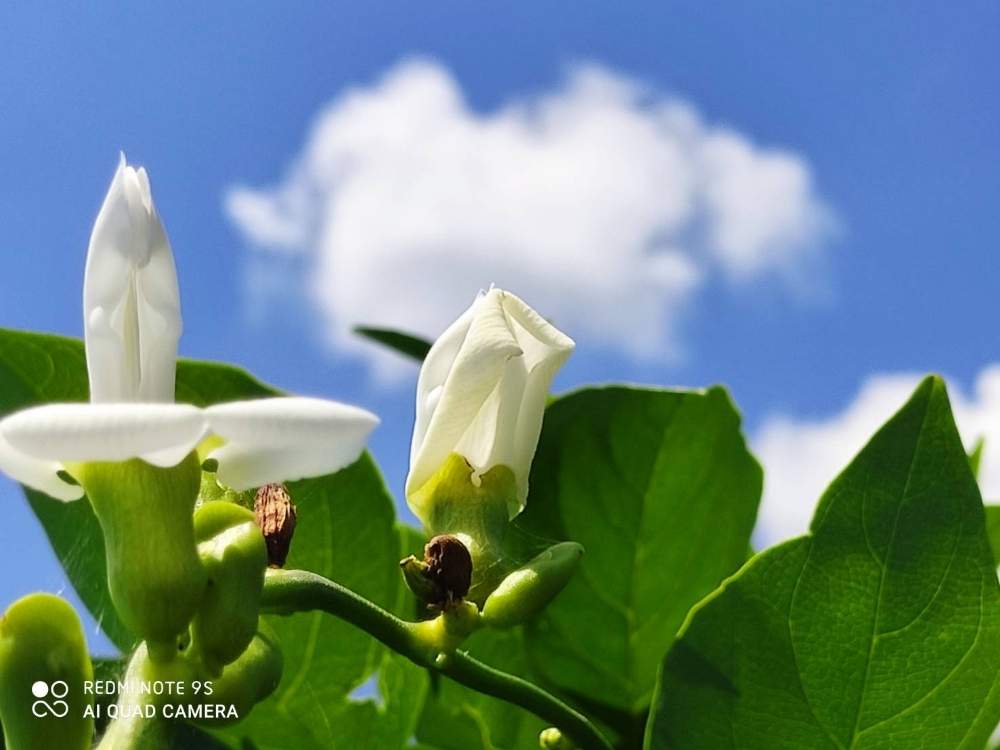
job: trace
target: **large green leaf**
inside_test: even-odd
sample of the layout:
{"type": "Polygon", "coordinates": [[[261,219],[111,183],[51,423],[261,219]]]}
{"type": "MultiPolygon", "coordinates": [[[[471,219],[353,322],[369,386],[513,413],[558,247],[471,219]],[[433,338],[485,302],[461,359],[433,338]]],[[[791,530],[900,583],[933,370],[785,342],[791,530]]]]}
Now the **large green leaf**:
{"type": "MultiPolygon", "coordinates": [[[[81,342],[68,338],[0,329],[0,415],[26,407],[52,401],[82,401],[88,398],[86,362],[81,342]]],[[[113,643],[123,650],[130,650],[134,639],[120,621],[112,605],[107,588],[104,545],[99,525],[87,501],[64,503],[33,491],[26,491],[26,495],[69,579],[84,603],[113,643]]]]}
{"type": "MultiPolygon", "coordinates": [[[[324,748],[351,750],[390,750],[403,747],[413,734],[429,681],[425,670],[375,644],[372,639],[329,615],[318,613],[268,618],[272,625],[281,629],[282,645],[286,660],[285,674],[276,694],[254,709],[248,719],[222,734],[230,738],[251,738],[258,750],[308,750],[324,748]],[[360,685],[367,695],[355,699],[349,693],[360,685]],[[374,674],[374,678],[361,686],[361,679],[374,674]],[[363,664],[357,657],[366,656],[363,664]]],[[[365,559],[369,533],[379,531],[360,527],[366,523],[364,508],[355,503],[356,517],[326,544],[307,544],[314,549],[338,547],[346,553],[339,558],[355,568],[354,579],[372,576],[384,579],[392,595],[369,598],[392,611],[412,610],[413,600],[400,581],[397,563],[417,543],[418,533],[407,527],[396,527],[392,533],[392,543],[369,560],[365,559]],[[357,547],[349,544],[352,532],[356,534],[357,547]]],[[[358,591],[370,591],[370,587],[357,580],[349,584],[350,575],[337,579],[358,591]]],[[[302,559],[289,557],[288,566],[308,570],[302,559]]],[[[370,521],[377,527],[383,526],[383,519],[370,521]]],[[[387,538],[378,533],[378,541],[387,538]]]]}
{"type": "Polygon", "coordinates": [[[987,534],[993,554],[998,566],[1000,566],[1000,505],[986,505],[985,510],[986,526],[987,534]]]}
{"type": "MultiPolygon", "coordinates": [[[[267,619],[278,632],[286,667],[277,692],[226,735],[251,737],[261,750],[295,747],[301,750],[316,748],[391,747],[385,744],[357,745],[355,735],[370,718],[347,695],[384,664],[384,650],[369,635],[321,611],[267,619]]],[[[394,506],[370,458],[366,457],[332,476],[288,484],[298,509],[298,523],[286,567],[314,571],[339,582],[385,608],[395,609],[400,593],[400,543],[395,524],[394,506]]],[[[392,675],[382,677],[393,689],[402,682],[420,687],[421,674],[393,666],[392,675]]]]}
{"type": "Polygon", "coordinates": [[[996,676],[1000,668],[1000,592],[986,535],[980,495],[956,429],[942,380],[929,377],[824,493],[808,534],[758,555],[694,611],[664,664],[647,738],[649,750],[733,748],[981,748],[1000,717],[996,676]]]}
{"type": "Polygon", "coordinates": [[[761,469],[746,447],[737,413],[724,390],[681,391],[609,387],[582,390],[558,399],[548,407],[530,479],[528,506],[517,522],[516,536],[579,541],[586,549],[581,568],[567,588],[526,632],[531,667],[548,682],[577,697],[579,705],[606,704],[628,715],[641,716],[650,699],[658,666],[690,608],[744,562],[761,492],[761,469]]]}
{"type": "Polygon", "coordinates": [[[974,477],[978,480],[980,472],[985,445],[985,438],[980,436],[974,444],[972,449],[968,452],[968,456],[970,467],[974,477]]]}

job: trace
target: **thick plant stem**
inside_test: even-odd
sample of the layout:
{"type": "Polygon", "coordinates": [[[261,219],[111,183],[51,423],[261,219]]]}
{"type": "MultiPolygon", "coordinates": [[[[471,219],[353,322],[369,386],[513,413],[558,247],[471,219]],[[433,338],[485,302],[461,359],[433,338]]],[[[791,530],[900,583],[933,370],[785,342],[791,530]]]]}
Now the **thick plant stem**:
{"type": "Polygon", "coordinates": [[[95,750],[169,750],[170,746],[167,737],[168,728],[163,719],[157,717],[147,718],[140,714],[128,714],[124,718],[112,720],[95,750]]]}
{"type": "Polygon", "coordinates": [[[262,605],[264,613],[283,614],[315,610],[328,612],[364,630],[390,648],[419,665],[440,673],[474,690],[518,705],[557,727],[584,750],[611,750],[612,746],[586,717],[542,689],[522,679],[492,668],[462,652],[442,653],[420,636],[420,630],[416,624],[404,621],[350,590],[321,576],[304,571],[284,570],[269,570],[265,582],[262,605]]]}

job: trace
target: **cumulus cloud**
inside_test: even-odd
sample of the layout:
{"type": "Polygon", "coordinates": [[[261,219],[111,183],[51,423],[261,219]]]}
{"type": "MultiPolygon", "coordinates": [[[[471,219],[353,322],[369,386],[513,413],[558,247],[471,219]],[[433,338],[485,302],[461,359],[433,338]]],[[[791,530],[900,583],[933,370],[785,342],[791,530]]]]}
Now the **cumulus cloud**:
{"type": "MultiPolygon", "coordinates": [[[[818,499],[827,486],[862,448],[878,428],[904,404],[920,380],[919,374],[877,374],[866,380],[852,402],[840,413],[825,419],[805,420],[777,415],[766,420],[753,441],[755,451],[765,468],[765,491],[754,542],[760,548],[803,533],[807,530],[818,499]]],[[[982,369],[971,393],[967,395],[953,383],[949,383],[949,394],[959,429],[967,448],[971,449],[977,439],[986,438],[980,473],[980,483],[986,500],[1000,501],[1000,363],[982,369]]]]}
{"type": "Polygon", "coordinates": [[[638,357],[678,354],[678,319],[713,273],[741,284],[765,274],[800,268],[818,253],[832,228],[831,211],[817,195],[808,163],[792,151],[760,146],[730,127],[706,123],[693,106],[596,65],[575,66],[557,89],[516,99],[491,112],[473,112],[449,71],[433,61],[417,60],[400,64],[375,83],[344,92],[319,113],[302,153],[291,163],[283,180],[272,187],[233,187],[225,198],[226,211],[251,245],[253,263],[303,257],[301,283],[320,315],[327,341],[338,350],[378,353],[350,336],[352,324],[398,327],[433,337],[470,302],[475,291],[492,283],[513,289],[577,338],[615,347],[638,357]]]}

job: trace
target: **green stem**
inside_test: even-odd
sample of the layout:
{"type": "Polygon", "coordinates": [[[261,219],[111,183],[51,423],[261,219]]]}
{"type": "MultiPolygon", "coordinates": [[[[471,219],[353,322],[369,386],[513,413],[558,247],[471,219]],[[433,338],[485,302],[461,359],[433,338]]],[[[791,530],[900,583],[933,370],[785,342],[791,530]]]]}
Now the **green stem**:
{"type": "Polygon", "coordinates": [[[291,614],[302,611],[321,610],[334,615],[364,630],[390,648],[419,665],[438,672],[474,690],[518,705],[557,727],[585,750],[611,750],[612,746],[586,717],[547,692],[527,681],[495,669],[460,651],[442,655],[419,637],[416,625],[397,617],[350,590],[321,576],[304,571],[269,570],[265,582],[263,600],[264,611],[277,614],[291,614]]]}
{"type": "Polygon", "coordinates": [[[114,720],[109,723],[108,727],[95,750],[169,750],[170,745],[166,737],[169,728],[161,717],[146,718],[142,715],[131,714],[119,719],[114,720]]]}

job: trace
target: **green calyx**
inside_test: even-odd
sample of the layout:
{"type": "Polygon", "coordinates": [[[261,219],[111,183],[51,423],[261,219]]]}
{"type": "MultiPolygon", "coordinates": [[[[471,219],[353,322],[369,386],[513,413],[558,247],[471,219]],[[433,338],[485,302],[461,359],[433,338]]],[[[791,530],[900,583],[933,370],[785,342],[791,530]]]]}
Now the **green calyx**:
{"type": "Polygon", "coordinates": [[[283,667],[283,658],[274,633],[261,620],[251,641],[235,661],[225,667],[219,675],[208,675],[201,660],[189,652],[180,654],[177,659],[167,662],[152,660],[145,643],[139,645],[130,660],[123,683],[132,686],[166,683],[178,686],[170,693],[132,691],[121,694],[118,703],[120,718],[110,723],[99,745],[99,750],[121,750],[125,748],[147,750],[168,750],[175,745],[169,741],[170,729],[164,715],[164,706],[172,706],[172,713],[176,714],[178,707],[212,705],[219,710],[204,713],[213,718],[190,719],[194,723],[206,726],[220,726],[242,720],[257,703],[269,696],[279,685],[283,667]],[[156,706],[156,711],[148,713],[138,710],[148,705],[156,706]]]}
{"type": "Polygon", "coordinates": [[[260,620],[259,628],[246,648],[235,661],[225,667],[221,675],[212,682],[212,694],[204,697],[203,701],[233,707],[237,716],[200,720],[195,723],[207,726],[218,726],[236,722],[244,718],[256,704],[268,697],[277,687],[280,682],[283,668],[283,659],[276,634],[260,620]]]}
{"type": "Polygon", "coordinates": [[[541,732],[539,736],[539,747],[543,750],[576,750],[576,745],[557,728],[553,727],[549,727],[541,732]]]}
{"type": "Polygon", "coordinates": [[[35,593],[22,598],[10,606],[0,620],[0,714],[6,750],[85,750],[91,746],[94,731],[93,718],[84,714],[91,700],[84,690],[84,683],[94,678],[80,621],[72,607],[65,600],[49,594],[35,593]]]}
{"type": "Polygon", "coordinates": [[[198,504],[216,501],[225,501],[234,503],[249,510],[253,510],[254,490],[237,491],[219,483],[217,477],[218,461],[208,456],[225,442],[217,436],[211,435],[202,441],[196,448],[197,457],[201,470],[198,497],[198,504]]]}
{"type": "Polygon", "coordinates": [[[574,542],[563,542],[549,548],[504,578],[486,600],[482,612],[482,618],[485,624],[498,628],[509,628],[523,623],[535,616],[566,586],[577,568],[584,551],[582,546],[574,542]]]}
{"type": "Polygon", "coordinates": [[[470,635],[482,625],[478,608],[473,602],[464,601],[444,611],[434,619],[410,624],[410,632],[419,645],[432,657],[450,654],[470,635]]]}
{"type": "Polygon", "coordinates": [[[430,479],[409,499],[411,507],[419,509],[419,516],[432,536],[449,534],[459,537],[469,549],[473,564],[472,584],[467,597],[480,604],[499,581],[505,571],[501,546],[510,522],[509,509],[517,506],[517,482],[513,472],[508,466],[498,465],[479,476],[461,455],[453,453],[430,479]]]}
{"type": "Polygon", "coordinates": [[[194,529],[198,555],[207,574],[207,580],[202,601],[191,623],[191,653],[199,655],[210,674],[218,675],[226,665],[236,660],[250,644],[257,630],[261,595],[267,563],[266,544],[252,512],[230,502],[214,501],[203,504],[194,515],[194,529]]]}
{"type": "Polygon", "coordinates": [[[192,516],[198,495],[201,471],[196,455],[192,452],[176,466],[166,468],[156,467],[138,459],[114,463],[94,462],[73,466],[72,473],[84,488],[102,528],[106,550],[109,590],[118,614],[129,629],[148,643],[150,655],[154,660],[168,660],[175,656],[177,637],[186,630],[202,599],[207,577],[197,554],[192,516]]]}
{"type": "Polygon", "coordinates": [[[199,505],[210,502],[221,501],[229,502],[243,507],[249,510],[253,509],[254,491],[237,491],[220,484],[214,471],[208,471],[203,468],[201,473],[198,500],[199,505]]]}
{"type": "Polygon", "coordinates": [[[432,603],[438,601],[441,597],[439,588],[428,573],[429,565],[425,562],[417,559],[414,555],[410,555],[399,562],[404,581],[407,586],[421,603],[432,603]]]}

